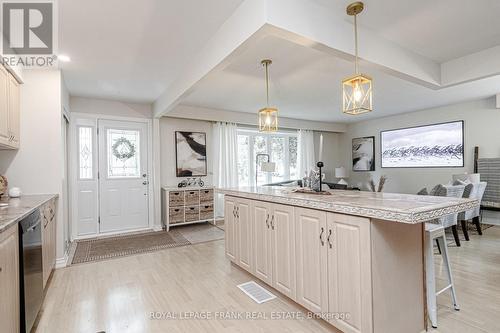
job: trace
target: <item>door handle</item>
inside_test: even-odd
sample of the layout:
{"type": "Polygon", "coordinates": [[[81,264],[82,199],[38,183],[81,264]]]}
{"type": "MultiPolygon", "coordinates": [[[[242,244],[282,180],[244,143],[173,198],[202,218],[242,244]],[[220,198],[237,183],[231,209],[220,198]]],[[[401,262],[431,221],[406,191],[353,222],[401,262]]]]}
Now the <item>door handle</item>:
{"type": "Polygon", "coordinates": [[[271,226],[272,230],[276,229],[274,227],[274,215],[272,215],[271,222],[271,226]]]}
{"type": "Polygon", "coordinates": [[[323,237],[322,237],[324,232],[324,228],[322,226],[321,228],[321,232],[319,238],[322,246],[324,246],[324,244],[323,237]]]}
{"type": "Polygon", "coordinates": [[[237,208],[236,211],[236,215],[239,220],[239,206],[235,207],[237,208]]]}
{"type": "Polygon", "coordinates": [[[143,185],[147,185],[150,183],[147,181],[143,181],[142,183],[143,185]]]}
{"type": "Polygon", "coordinates": [[[269,214],[267,214],[266,221],[267,228],[269,229],[270,225],[269,227],[269,214]]]}
{"type": "Polygon", "coordinates": [[[332,234],[332,230],[330,229],[329,228],[329,233],[327,239],[328,245],[329,243],[330,250],[332,247],[332,242],[331,244],[330,239],[332,234]]]}

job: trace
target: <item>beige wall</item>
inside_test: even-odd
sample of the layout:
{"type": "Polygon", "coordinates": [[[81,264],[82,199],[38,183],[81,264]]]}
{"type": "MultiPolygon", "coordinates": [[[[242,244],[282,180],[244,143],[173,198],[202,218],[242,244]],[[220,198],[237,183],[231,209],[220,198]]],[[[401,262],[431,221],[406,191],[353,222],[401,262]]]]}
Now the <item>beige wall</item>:
{"type": "MultiPolygon", "coordinates": [[[[347,167],[343,160],[341,152],[341,133],[325,132],[320,132],[314,131],[314,138],[315,152],[316,162],[319,158],[319,147],[320,135],[323,134],[323,160],[324,166],[323,171],[325,174],[325,180],[332,182],[336,182],[336,178],[334,176],[334,169],[337,167],[343,166],[347,167]]],[[[303,177],[303,174],[298,176],[303,177]]]]}
{"type": "Polygon", "coordinates": [[[180,178],[176,177],[175,133],[175,131],[186,131],[205,132],[207,136],[207,176],[202,178],[206,185],[212,185],[212,174],[213,176],[212,159],[213,156],[212,151],[212,123],[207,121],[193,120],[165,117],[161,117],[160,120],[160,176],[162,186],[177,186],[178,183],[184,179],[184,177],[180,178]]]}
{"type": "Polygon", "coordinates": [[[10,187],[20,187],[24,194],[56,194],[60,195],[57,219],[58,223],[57,232],[57,259],[64,258],[64,225],[68,222],[63,219],[62,198],[63,170],[62,135],[61,126],[62,112],[61,75],[60,71],[36,70],[28,70],[23,73],[24,83],[21,87],[20,134],[20,148],[15,151],[0,151],[0,174],[4,174],[8,177],[10,187]]]}
{"type": "Polygon", "coordinates": [[[152,110],[150,104],[129,103],[117,101],[82,97],[71,96],[69,101],[71,110],[71,112],[86,113],[92,114],[116,116],[123,117],[152,118],[152,110]]]}
{"type": "Polygon", "coordinates": [[[439,183],[447,183],[453,174],[473,171],[473,154],[474,146],[480,146],[480,157],[500,157],[500,110],[495,108],[495,98],[489,98],[480,100],[388,117],[354,123],[349,125],[346,133],[341,135],[342,154],[347,170],[352,170],[351,149],[351,140],[356,137],[375,136],[375,144],[376,172],[354,172],[350,171],[349,184],[356,186],[365,186],[371,176],[377,181],[382,174],[388,176],[385,192],[414,193],[424,187],[431,187],[439,183]],[[456,120],[465,120],[465,168],[415,168],[407,169],[401,168],[395,169],[381,168],[380,151],[380,131],[384,130],[446,122],[456,120]]]}

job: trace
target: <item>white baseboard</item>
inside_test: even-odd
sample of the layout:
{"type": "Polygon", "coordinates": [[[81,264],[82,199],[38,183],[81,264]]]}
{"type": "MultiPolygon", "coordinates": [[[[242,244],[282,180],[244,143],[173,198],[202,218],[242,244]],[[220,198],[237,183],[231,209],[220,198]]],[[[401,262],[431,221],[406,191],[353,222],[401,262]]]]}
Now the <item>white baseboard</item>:
{"type": "Polygon", "coordinates": [[[163,231],[163,227],[160,225],[157,225],[153,226],[153,231],[163,231]]]}
{"type": "Polygon", "coordinates": [[[55,268],[56,269],[63,268],[67,266],[68,259],[69,257],[67,252],[66,254],[65,252],[64,257],[56,259],[55,268]]]}

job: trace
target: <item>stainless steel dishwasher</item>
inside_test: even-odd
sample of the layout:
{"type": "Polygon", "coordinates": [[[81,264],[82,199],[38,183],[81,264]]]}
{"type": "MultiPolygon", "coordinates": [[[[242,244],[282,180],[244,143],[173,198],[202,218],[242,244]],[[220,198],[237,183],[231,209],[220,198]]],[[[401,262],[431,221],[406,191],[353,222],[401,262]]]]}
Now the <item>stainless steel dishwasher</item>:
{"type": "Polygon", "coordinates": [[[43,299],[43,284],[42,261],[42,239],[41,228],[42,230],[41,218],[39,209],[37,209],[19,222],[20,240],[20,248],[22,251],[22,255],[20,255],[20,276],[21,324],[21,332],[30,332],[42,303],[43,299]]]}

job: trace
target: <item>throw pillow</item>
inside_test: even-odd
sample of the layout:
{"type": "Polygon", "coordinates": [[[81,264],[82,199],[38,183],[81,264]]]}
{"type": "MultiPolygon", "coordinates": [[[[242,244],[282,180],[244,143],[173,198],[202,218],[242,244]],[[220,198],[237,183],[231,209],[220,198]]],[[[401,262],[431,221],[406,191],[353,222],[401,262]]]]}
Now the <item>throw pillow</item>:
{"type": "Polygon", "coordinates": [[[417,191],[417,195],[427,195],[429,194],[427,188],[425,188],[421,189],[418,193],[417,191]]]}
{"type": "Polygon", "coordinates": [[[446,196],[447,194],[447,189],[443,186],[444,185],[438,184],[430,191],[430,195],[433,196],[446,196]]]}
{"type": "Polygon", "coordinates": [[[469,198],[474,185],[472,183],[465,185],[464,192],[462,198],[469,198]]]}

